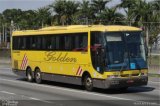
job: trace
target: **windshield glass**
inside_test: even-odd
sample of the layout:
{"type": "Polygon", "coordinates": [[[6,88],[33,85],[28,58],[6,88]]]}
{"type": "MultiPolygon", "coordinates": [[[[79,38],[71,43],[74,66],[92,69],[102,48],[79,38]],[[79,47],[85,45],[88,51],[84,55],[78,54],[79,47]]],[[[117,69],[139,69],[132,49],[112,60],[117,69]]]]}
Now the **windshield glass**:
{"type": "Polygon", "coordinates": [[[139,32],[131,32],[129,33],[125,33],[126,41],[127,48],[129,56],[130,62],[130,69],[138,69],[147,68],[146,58],[145,55],[145,51],[143,38],[141,33],[139,32]]]}
{"type": "Polygon", "coordinates": [[[127,33],[121,32],[113,32],[109,33],[105,33],[104,35],[107,43],[106,44],[106,48],[107,52],[106,55],[107,66],[107,70],[120,70],[136,69],[140,69],[147,68],[145,54],[144,44],[143,39],[141,33],[142,32],[125,32],[127,33]]]}

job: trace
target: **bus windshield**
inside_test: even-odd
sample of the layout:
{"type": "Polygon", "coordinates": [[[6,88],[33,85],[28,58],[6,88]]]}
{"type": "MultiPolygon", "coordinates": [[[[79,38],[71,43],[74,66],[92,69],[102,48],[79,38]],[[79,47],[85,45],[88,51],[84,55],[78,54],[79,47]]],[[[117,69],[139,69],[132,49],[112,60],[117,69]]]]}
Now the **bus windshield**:
{"type": "Polygon", "coordinates": [[[123,70],[136,69],[140,69],[147,68],[145,53],[145,51],[143,39],[141,32],[128,32],[124,33],[120,32],[117,32],[113,33],[106,33],[104,34],[106,42],[107,42],[106,45],[107,57],[107,68],[110,70],[123,70]]]}
{"type": "Polygon", "coordinates": [[[91,49],[91,53],[92,63],[94,67],[97,71],[103,70],[108,71],[113,71],[132,70],[138,70],[147,68],[147,65],[145,51],[144,43],[143,39],[142,32],[92,32],[91,35],[91,44],[92,48],[91,49]],[[96,45],[96,48],[100,48],[99,49],[95,49],[95,47],[96,45]],[[94,46],[94,50],[93,48],[94,46]]]}

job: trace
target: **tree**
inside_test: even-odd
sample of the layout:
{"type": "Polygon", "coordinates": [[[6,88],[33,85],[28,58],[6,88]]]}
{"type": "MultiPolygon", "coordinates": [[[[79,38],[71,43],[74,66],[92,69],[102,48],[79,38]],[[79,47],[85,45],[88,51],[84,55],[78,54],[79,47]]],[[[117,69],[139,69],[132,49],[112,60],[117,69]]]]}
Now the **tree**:
{"type": "Polygon", "coordinates": [[[78,14],[77,19],[79,22],[79,24],[83,24],[81,23],[85,24],[89,24],[88,20],[89,21],[91,21],[95,19],[94,12],[91,6],[91,2],[87,0],[83,0],[81,4],[80,5],[79,11],[78,14]]]}
{"type": "Polygon", "coordinates": [[[101,14],[103,10],[104,10],[107,3],[111,1],[112,0],[92,0],[92,6],[95,11],[97,14],[101,14]]]}
{"type": "Polygon", "coordinates": [[[1,33],[3,20],[3,16],[0,12],[0,33],[1,33]]]}
{"type": "MultiPolygon", "coordinates": [[[[106,6],[107,3],[111,1],[112,0],[92,0],[92,6],[91,4],[92,7],[91,8],[93,9],[95,17],[96,17],[96,21],[102,21],[101,20],[101,16],[100,18],[101,13],[105,10],[106,6]]],[[[98,22],[98,23],[99,23],[100,22],[98,22]]]]}
{"type": "Polygon", "coordinates": [[[152,4],[155,10],[159,11],[160,9],[160,0],[156,0],[152,2],[152,4]]]}
{"type": "Polygon", "coordinates": [[[73,1],[61,0],[56,0],[51,6],[50,4],[50,8],[51,8],[54,10],[52,11],[56,13],[55,17],[56,16],[57,23],[60,24],[64,25],[65,24],[69,24],[69,25],[73,23],[73,20],[72,20],[75,13],[78,12],[78,8],[79,6],[78,2],[73,1]]]}
{"type": "MultiPolygon", "coordinates": [[[[119,6],[124,8],[126,12],[128,21],[130,21],[130,25],[138,26],[139,27],[143,27],[145,29],[146,37],[147,44],[149,44],[149,38],[152,39],[153,35],[152,35],[153,33],[152,32],[158,31],[155,29],[157,29],[155,25],[157,25],[154,23],[158,23],[160,18],[159,17],[159,12],[157,12],[158,7],[159,3],[160,2],[154,1],[148,2],[145,0],[121,0],[122,2],[119,6]],[[150,37],[148,36],[151,35],[150,37]]],[[[159,28],[159,25],[158,26],[159,28]]]]}
{"type": "Polygon", "coordinates": [[[42,7],[35,11],[36,14],[36,19],[39,26],[40,24],[43,28],[45,24],[46,25],[51,24],[51,22],[49,23],[50,18],[51,20],[51,14],[48,7],[42,7]]]}
{"type": "Polygon", "coordinates": [[[121,4],[117,5],[117,7],[124,9],[124,10],[126,14],[126,23],[129,25],[131,25],[135,22],[133,21],[134,15],[132,14],[132,10],[135,6],[136,7],[137,4],[136,3],[140,0],[121,0],[121,4]]]}
{"type": "Polygon", "coordinates": [[[8,25],[9,27],[12,20],[16,23],[18,23],[21,19],[21,17],[23,13],[21,9],[7,9],[4,11],[3,11],[2,15],[3,13],[3,19],[4,17],[3,22],[4,20],[6,24],[7,22],[7,27],[8,25]]]}
{"type": "Polygon", "coordinates": [[[23,13],[21,17],[21,19],[19,23],[19,27],[22,29],[34,29],[36,25],[37,27],[38,24],[36,22],[36,13],[32,10],[26,10],[28,11],[23,11],[23,13]]]}
{"type": "Polygon", "coordinates": [[[116,11],[116,7],[112,7],[114,8],[107,8],[102,12],[100,16],[103,24],[111,25],[116,24],[124,24],[123,20],[125,20],[125,16],[122,14],[116,11]]]}

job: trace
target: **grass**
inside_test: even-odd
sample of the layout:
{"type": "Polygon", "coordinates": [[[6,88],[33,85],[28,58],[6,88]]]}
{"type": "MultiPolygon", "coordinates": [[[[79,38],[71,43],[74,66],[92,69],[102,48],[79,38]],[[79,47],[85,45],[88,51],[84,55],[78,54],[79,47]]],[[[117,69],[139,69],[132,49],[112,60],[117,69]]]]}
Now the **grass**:
{"type": "Polygon", "coordinates": [[[150,74],[149,72],[149,75],[148,73],[149,77],[160,77],[160,74],[150,74]]]}
{"type": "Polygon", "coordinates": [[[148,58],[148,62],[150,66],[160,66],[160,55],[152,55],[148,58]]]}

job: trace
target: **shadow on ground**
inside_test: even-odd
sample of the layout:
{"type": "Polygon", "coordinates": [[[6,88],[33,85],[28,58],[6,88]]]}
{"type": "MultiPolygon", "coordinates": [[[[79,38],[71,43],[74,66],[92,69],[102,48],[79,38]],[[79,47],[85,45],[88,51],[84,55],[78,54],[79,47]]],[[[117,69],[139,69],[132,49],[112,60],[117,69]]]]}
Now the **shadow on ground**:
{"type": "MultiPolygon", "coordinates": [[[[126,90],[114,89],[105,89],[93,88],[95,89],[91,92],[95,92],[105,94],[114,94],[112,95],[117,94],[125,94],[129,93],[127,94],[133,93],[146,92],[150,92],[154,90],[156,88],[152,87],[144,86],[140,86],[138,87],[130,87],[126,90]]],[[[85,91],[84,87],[82,86],[70,84],[56,82],[50,81],[43,81],[43,83],[41,84],[48,86],[53,86],[66,88],[71,89],[79,90],[83,91],[83,90],[85,91]]],[[[20,79],[16,79],[18,80],[27,82],[28,81],[24,78],[18,78],[20,79]]],[[[33,83],[35,83],[34,81],[33,83]]]]}

